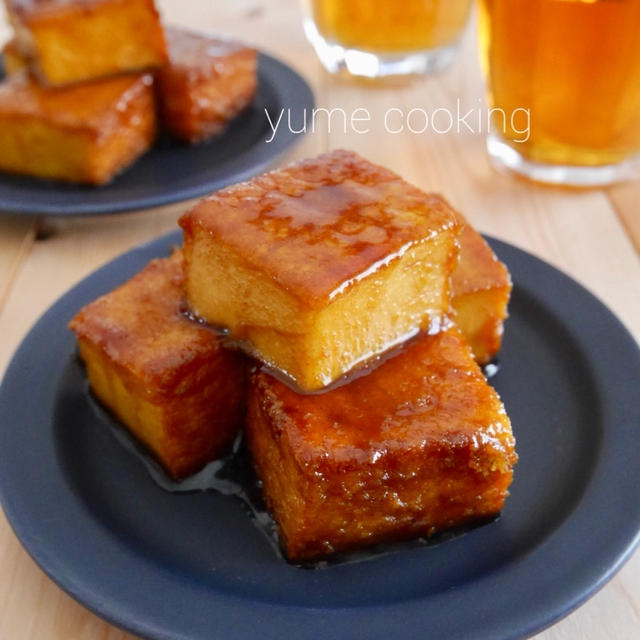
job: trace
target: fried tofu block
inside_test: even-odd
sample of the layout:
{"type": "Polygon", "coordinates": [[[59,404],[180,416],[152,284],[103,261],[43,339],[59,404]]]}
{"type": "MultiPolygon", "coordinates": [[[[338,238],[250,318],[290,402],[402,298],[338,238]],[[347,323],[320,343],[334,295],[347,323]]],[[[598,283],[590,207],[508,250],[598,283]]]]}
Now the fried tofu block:
{"type": "Polygon", "coordinates": [[[71,320],[70,327],[77,335],[80,353],[86,365],[89,382],[95,394],[157,458],[173,478],[180,478],[196,471],[206,463],[228,451],[242,425],[245,405],[245,360],[243,355],[223,348],[219,336],[185,317],[181,311],[183,300],[182,254],[176,251],[171,258],[154,260],[141,272],[122,286],[85,307],[71,320]]]}
{"type": "Polygon", "coordinates": [[[323,388],[359,364],[400,343],[421,330],[436,331],[449,306],[450,273],[456,261],[458,222],[448,204],[438,196],[425,194],[390,171],[366,161],[352,152],[337,151],[260,176],[211,195],[179,220],[184,231],[187,299],[193,311],[211,324],[224,327],[251,353],[286,376],[303,391],[323,388]]]}
{"type": "Polygon", "coordinates": [[[5,44],[2,50],[3,68],[6,75],[12,75],[26,68],[27,64],[23,57],[20,54],[16,43],[14,39],[12,39],[5,44]]]}
{"type": "Polygon", "coordinates": [[[238,43],[170,26],[165,31],[169,53],[169,63],[157,73],[157,93],[163,127],[173,136],[189,143],[200,142],[223,131],[232,119],[251,103],[256,89],[256,51],[238,43]]]}
{"type": "Polygon", "coordinates": [[[155,139],[156,121],[151,75],[146,74],[125,76],[62,89],[43,88],[31,80],[25,72],[21,72],[0,83],[0,170],[68,181],[98,185],[105,183],[147,150],[155,139]]]}
{"type": "Polygon", "coordinates": [[[153,0],[5,0],[10,20],[15,30],[17,45],[22,56],[29,61],[31,68],[41,83],[56,86],[82,82],[120,73],[156,67],[167,62],[167,54],[163,31],[153,0]]]}
{"type": "Polygon", "coordinates": [[[510,422],[496,392],[488,385],[458,329],[452,325],[436,335],[421,335],[370,373],[322,394],[299,394],[264,371],[254,373],[250,385],[246,434],[258,475],[262,479],[264,496],[277,524],[285,554],[292,561],[312,559],[377,543],[424,536],[498,514],[505,500],[517,457],[510,422]]]}
{"type": "Polygon", "coordinates": [[[509,272],[504,264],[500,261],[480,234],[466,221],[459,237],[460,250],[458,264],[452,275],[452,304],[455,314],[455,321],[469,344],[478,363],[482,365],[486,364],[494,357],[501,347],[504,320],[507,316],[507,307],[512,286],[509,272]]]}

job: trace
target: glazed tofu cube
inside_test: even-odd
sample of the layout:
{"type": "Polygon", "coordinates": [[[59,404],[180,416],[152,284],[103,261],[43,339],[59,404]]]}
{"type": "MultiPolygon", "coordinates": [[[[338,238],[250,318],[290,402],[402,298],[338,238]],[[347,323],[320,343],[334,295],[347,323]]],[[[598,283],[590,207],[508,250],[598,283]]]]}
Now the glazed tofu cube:
{"type": "Polygon", "coordinates": [[[146,74],[119,77],[64,89],[43,88],[31,80],[25,72],[21,72],[0,83],[0,170],[36,176],[97,185],[105,183],[147,150],[155,139],[156,123],[151,75],[146,74]]]}
{"type": "Polygon", "coordinates": [[[86,365],[89,382],[96,396],[157,458],[173,478],[180,478],[196,471],[206,463],[228,452],[242,425],[245,405],[245,359],[241,354],[223,348],[219,336],[185,317],[182,312],[183,296],[182,256],[176,251],[171,258],[155,260],[128,282],[82,309],[71,321],[70,327],[77,335],[80,353],[86,365]]]}
{"type": "Polygon", "coordinates": [[[486,364],[494,357],[501,347],[504,320],[507,316],[507,307],[512,286],[509,272],[504,264],[499,260],[483,238],[466,220],[459,238],[460,249],[458,265],[452,274],[452,305],[455,312],[455,321],[472,349],[475,359],[482,365],[486,364]]]}
{"type": "Polygon", "coordinates": [[[42,83],[56,86],[81,82],[128,71],[136,71],[162,65],[167,61],[166,45],[158,14],[152,0],[5,0],[10,20],[15,30],[17,45],[22,56],[29,61],[31,69],[42,83]]]}
{"type": "Polygon", "coordinates": [[[169,53],[169,63],[157,73],[157,92],[162,124],[172,136],[190,143],[200,142],[223,131],[231,121],[252,102],[256,87],[256,54],[254,50],[237,43],[170,26],[165,32],[169,53]]]}
{"type": "Polygon", "coordinates": [[[498,514],[504,504],[517,458],[510,423],[498,395],[486,382],[460,332],[452,326],[432,336],[423,334],[403,347],[401,351],[368,374],[322,394],[298,394],[263,370],[254,374],[250,384],[246,432],[256,471],[262,480],[264,496],[278,526],[284,552],[291,561],[302,561],[378,543],[424,536],[498,514]]]}
{"type": "Polygon", "coordinates": [[[12,75],[26,68],[27,64],[23,57],[20,54],[14,38],[5,44],[2,50],[2,57],[3,69],[6,75],[12,75]]]}
{"type": "Polygon", "coordinates": [[[315,390],[325,387],[356,366],[423,330],[436,331],[449,307],[450,274],[457,258],[457,219],[447,203],[438,196],[425,194],[388,170],[375,165],[348,151],[336,151],[216,192],[181,218],[185,241],[186,287],[188,301],[194,313],[214,325],[223,327],[252,354],[287,377],[302,390],[315,390]]]}

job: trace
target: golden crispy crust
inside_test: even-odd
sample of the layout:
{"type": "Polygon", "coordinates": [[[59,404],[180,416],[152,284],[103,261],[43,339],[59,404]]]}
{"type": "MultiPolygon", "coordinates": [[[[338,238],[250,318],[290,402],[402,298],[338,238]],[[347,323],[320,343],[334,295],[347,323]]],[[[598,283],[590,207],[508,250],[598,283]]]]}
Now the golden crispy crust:
{"type": "Polygon", "coordinates": [[[386,540],[427,534],[499,512],[504,501],[517,457],[509,420],[495,391],[488,386],[458,330],[452,327],[433,336],[423,336],[407,345],[399,353],[369,374],[323,394],[299,395],[264,371],[256,372],[251,383],[247,427],[247,436],[268,503],[278,523],[288,558],[298,560],[386,540]]]}
{"type": "Polygon", "coordinates": [[[440,196],[424,193],[406,182],[393,172],[364,160],[353,152],[339,150],[297,163],[214,193],[180,219],[187,239],[200,228],[233,252],[251,268],[263,273],[275,283],[309,307],[322,307],[341,286],[362,275],[381,261],[391,261],[410,247],[430,239],[443,230],[457,230],[458,224],[453,211],[440,196]]]}

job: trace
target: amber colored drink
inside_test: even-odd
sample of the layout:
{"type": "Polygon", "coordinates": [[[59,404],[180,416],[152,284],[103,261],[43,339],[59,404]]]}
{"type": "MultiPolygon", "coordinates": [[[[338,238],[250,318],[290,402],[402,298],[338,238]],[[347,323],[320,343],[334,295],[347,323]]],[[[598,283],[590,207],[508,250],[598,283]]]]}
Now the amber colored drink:
{"type": "Polygon", "coordinates": [[[455,59],[459,40],[468,21],[472,0],[304,0],[306,11],[304,29],[322,64],[331,73],[345,71],[352,75],[374,78],[422,73],[443,69],[455,59]]]}
{"type": "Polygon", "coordinates": [[[376,52],[401,52],[440,47],[456,40],[467,22],[472,0],[311,0],[312,14],[318,28],[324,37],[343,46],[376,52]]]}
{"type": "Polygon", "coordinates": [[[537,163],[591,167],[617,164],[640,152],[640,0],[482,0],[480,7],[480,38],[491,106],[508,114],[519,108],[530,109],[530,133],[524,142],[521,131],[512,130],[511,121],[499,112],[493,114],[494,131],[506,121],[506,128],[497,132],[503,141],[527,159],[537,163]]]}

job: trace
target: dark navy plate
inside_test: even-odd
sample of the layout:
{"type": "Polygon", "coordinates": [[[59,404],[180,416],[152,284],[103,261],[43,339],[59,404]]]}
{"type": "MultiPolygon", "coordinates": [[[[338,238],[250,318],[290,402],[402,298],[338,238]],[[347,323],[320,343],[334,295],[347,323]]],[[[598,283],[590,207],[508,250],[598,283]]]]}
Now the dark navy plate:
{"type": "Polygon", "coordinates": [[[518,638],[534,633],[570,612],[609,580],[633,551],[640,527],[640,449],[638,445],[640,353],[632,337],[600,302],[571,279],[527,253],[495,240],[491,244],[512,271],[515,285],[498,374],[491,380],[502,396],[513,423],[520,457],[507,506],[498,520],[440,544],[391,552],[365,561],[332,565],[314,570],[295,568],[281,560],[237,499],[213,493],[172,494],[159,489],[138,459],[125,450],[92,409],[67,323],[81,306],[119,284],[181,240],[177,232],[126,254],[94,273],[61,298],[35,325],[15,355],[0,389],[0,495],[10,523],[30,555],[64,590],[100,616],[143,637],[166,640],[398,639],[417,638],[496,640],[518,638]]]}
{"type": "Polygon", "coordinates": [[[107,185],[99,187],[67,184],[63,182],[19,176],[0,172],[0,211],[48,216],[68,216],[116,213],[157,206],[204,195],[229,184],[241,181],[263,171],[300,137],[291,131],[301,131],[304,111],[314,108],[313,93],[304,79],[289,67],[272,57],[261,53],[258,64],[258,90],[252,106],[234,121],[223,134],[207,142],[190,146],[162,136],[151,150],[107,185]],[[274,124],[283,108],[286,113],[276,135],[269,143],[272,134],[265,108],[274,124]],[[290,128],[287,119],[288,112],[291,118],[290,128]]]}

